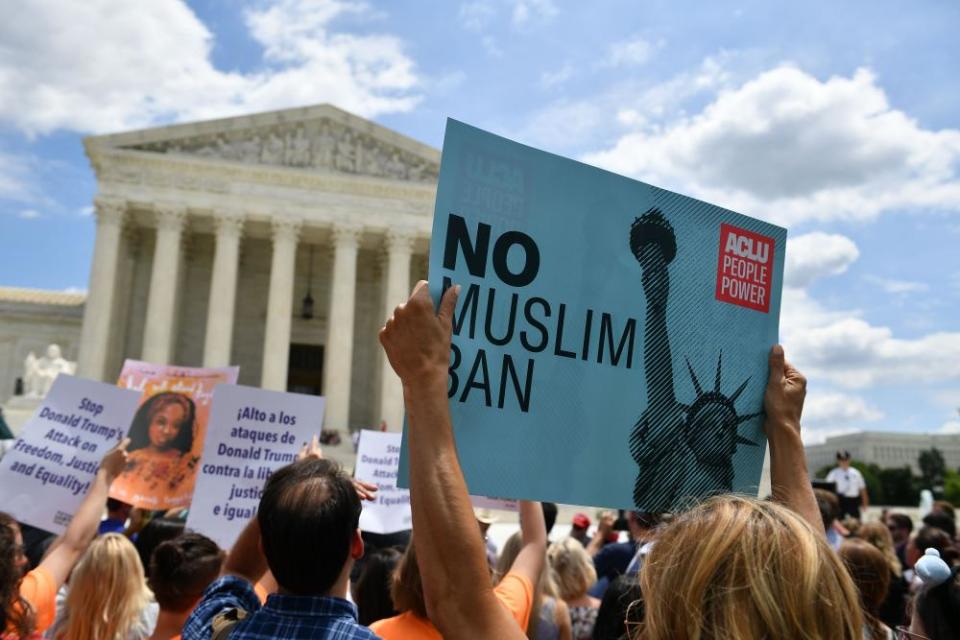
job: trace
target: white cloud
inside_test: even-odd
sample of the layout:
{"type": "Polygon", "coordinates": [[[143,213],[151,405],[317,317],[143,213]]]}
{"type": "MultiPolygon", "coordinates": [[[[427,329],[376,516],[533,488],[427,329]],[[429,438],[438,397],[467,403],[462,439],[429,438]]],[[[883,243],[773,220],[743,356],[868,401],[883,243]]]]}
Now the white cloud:
{"type": "Polygon", "coordinates": [[[846,388],[861,388],[879,385],[960,380],[960,332],[939,332],[908,339],[896,337],[889,327],[872,325],[860,317],[856,310],[829,310],[809,297],[804,290],[787,288],[784,292],[781,326],[782,340],[789,356],[812,381],[827,381],[846,388]]]}
{"type": "Polygon", "coordinates": [[[511,20],[514,25],[520,27],[525,26],[536,20],[547,20],[555,16],[558,12],[553,0],[514,0],[514,3],[511,20]]]}
{"type": "Polygon", "coordinates": [[[942,425],[939,431],[940,433],[949,434],[955,434],[960,433],[960,420],[954,419],[946,422],[942,425]]]}
{"type": "Polygon", "coordinates": [[[541,87],[547,89],[563,84],[573,76],[575,71],[575,67],[571,63],[567,63],[555,71],[546,71],[541,74],[539,81],[541,87]]]}
{"type": "Polygon", "coordinates": [[[804,404],[802,420],[802,438],[805,445],[820,444],[829,438],[862,431],[864,423],[875,422],[885,417],[882,411],[866,402],[862,397],[834,391],[819,391],[814,388],[809,391],[804,404]]]}
{"type": "Polygon", "coordinates": [[[26,174],[28,173],[25,159],[0,152],[0,199],[8,199],[22,202],[31,200],[33,193],[26,174]]]}
{"type": "Polygon", "coordinates": [[[865,279],[881,288],[884,292],[895,295],[899,295],[911,293],[921,293],[929,290],[929,285],[921,282],[884,278],[873,275],[867,275],[865,279]]]}
{"type": "Polygon", "coordinates": [[[832,77],[824,82],[792,66],[783,65],[763,73],[734,90],[720,91],[715,100],[695,116],[682,116],[663,126],[646,126],[623,135],[610,148],[586,156],[586,161],[657,184],[689,193],[724,206],[785,224],[804,220],[867,219],[895,208],[925,208],[960,211],[960,183],[956,171],[960,158],[960,130],[925,130],[905,113],[892,108],[872,72],[863,68],[849,77],[832,77]]]}
{"type": "Polygon", "coordinates": [[[496,15],[496,10],[492,3],[488,1],[475,1],[460,4],[458,16],[461,23],[466,29],[478,32],[484,30],[492,21],[496,15]]]}
{"type": "Polygon", "coordinates": [[[417,105],[418,78],[400,40],[389,35],[357,35],[334,31],[330,24],[342,15],[371,17],[365,4],[348,0],[271,0],[246,11],[243,16],[253,38],[265,49],[262,68],[250,73],[216,70],[210,57],[214,36],[182,0],[154,0],[135,4],[121,0],[92,0],[66,3],[55,0],[37,0],[17,7],[17,19],[0,22],[0,119],[31,135],[62,129],[96,132],[120,130],[168,121],[215,117],[327,101],[364,116],[408,110],[417,105]]]}
{"type": "Polygon", "coordinates": [[[645,64],[653,55],[658,45],[654,45],[642,37],[638,37],[633,39],[619,42],[610,45],[606,63],[611,66],[637,66],[645,64]]]}
{"type": "Polygon", "coordinates": [[[828,234],[820,232],[814,232],[788,239],[786,254],[784,281],[785,286],[790,287],[804,288],[817,278],[843,273],[859,256],[859,251],[855,243],[845,236],[837,234],[828,234]]]}
{"type": "Polygon", "coordinates": [[[82,217],[88,217],[93,215],[94,211],[94,208],[91,204],[86,206],[82,207],[78,210],[78,214],[82,217]]]}
{"type": "Polygon", "coordinates": [[[856,425],[863,422],[869,422],[881,419],[884,415],[882,411],[870,405],[861,397],[833,391],[821,392],[811,391],[805,401],[803,413],[804,425],[808,424],[830,426],[856,425]]]}
{"type": "Polygon", "coordinates": [[[507,132],[510,136],[531,144],[571,154],[580,154],[584,148],[596,148],[597,140],[612,139],[622,134],[624,127],[645,125],[657,127],[665,114],[681,111],[684,102],[724,85],[730,76],[724,66],[727,56],[706,59],[694,70],[681,73],[666,81],[651,85],[639,76],[632,76],[584,99],[571,101],[565,98],[552,103],[532,114],[525,126],[514,132],[507,132]]]}
{"type": "Polygon", "coordinates": [[[24,209],[19,212],[18,215],[19,218],[27,220],[37,219],[42,217],[41,213],[34,209],[24,209]]]}

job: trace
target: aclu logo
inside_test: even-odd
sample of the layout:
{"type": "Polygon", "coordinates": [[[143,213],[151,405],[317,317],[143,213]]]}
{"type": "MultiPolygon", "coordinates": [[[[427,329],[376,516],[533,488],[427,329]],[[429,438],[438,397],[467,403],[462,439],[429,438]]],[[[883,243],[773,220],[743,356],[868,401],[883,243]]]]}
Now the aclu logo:
{"type": "Polygon", "coordinates": [[[744,307],[765,313],[769,311],[775,244],[775,239],[727,224],[721,224],[716,292],[716,300],[744,307]]]}

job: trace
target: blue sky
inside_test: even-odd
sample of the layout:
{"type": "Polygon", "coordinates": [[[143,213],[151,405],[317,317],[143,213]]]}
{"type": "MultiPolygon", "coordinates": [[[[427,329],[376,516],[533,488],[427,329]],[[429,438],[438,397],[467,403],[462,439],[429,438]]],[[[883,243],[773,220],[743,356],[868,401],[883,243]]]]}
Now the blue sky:
{"type": "Polygon", "coordinates": [[[789,352],[811,378],[807,428],[810,441],[852,429],[960,431],[960,85],[959,3],[950,1],[902,2],[563,2],[559,0],[478,0],[466,2],[311,0],[211,0],[207,2],[92,0],[83,3],[0,0],[3,13],[20,17],[0,23],[0,240],[0,286],[85,289],[95,229],[90,207],[96,186],[80,142],[85,135],[328,101],[439,148],[447,115],[537,146],[786,225],[791,232],[781,334],[789,352]]]}

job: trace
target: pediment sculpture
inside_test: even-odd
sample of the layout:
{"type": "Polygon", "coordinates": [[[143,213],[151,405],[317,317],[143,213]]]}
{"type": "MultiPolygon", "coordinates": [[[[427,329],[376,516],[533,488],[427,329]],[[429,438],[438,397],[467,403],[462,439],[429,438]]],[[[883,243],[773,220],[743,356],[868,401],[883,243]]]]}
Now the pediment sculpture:
{"type": "Polygon", "coordinates": [[[161,153],[182,154],[236,162],[324,170],[424,183],[437,182],[439,171],[438,163],[367,134],[328,119],[321,119],[232,132],[222,132],[187,138],[146,143],[128,147],[137,150],[161,153]]]}

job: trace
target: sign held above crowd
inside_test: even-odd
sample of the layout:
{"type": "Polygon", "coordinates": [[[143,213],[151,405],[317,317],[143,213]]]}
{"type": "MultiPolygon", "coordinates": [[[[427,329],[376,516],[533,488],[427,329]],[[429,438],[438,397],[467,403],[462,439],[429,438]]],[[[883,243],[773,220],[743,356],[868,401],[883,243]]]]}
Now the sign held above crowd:
{"type": "Polygon", "coordinates": [[[229,548],[247,523],[256,513],[265,482],[279,468],[294,461],[300,448],[321,430],[324,412],[324,397],[272,391],[237,385],[219,385],[215,389],[197,482],[186,526],[206,534],[224,548],[229,548]]]}
{"type": "MultiPolygon", "coordinates": [[[[761,411],[768,350],[777,340],[786,233],[784,229],[675,193],[506,140],[450,119],[445,136],[430,255],[429,282],[435,302],[452,283],[463,286],[453,318],[453,338],[448,391],[459,456],[471,494],[662,511],[670,509],[685,498],[732,491],[756,492],[764,453],[761,411]]],[[[401,456],[400,484],[406,484],[406,448],[401,456]]]]}
{"type": "Polygon", "coordinates": [[[19,437],[0,462],[0,504],[19,521],[58,534],[63,533],[89,489],[103,456],[123,439],[137,408],[139,393],[108,384],[60,374],[33,416],[24,426],[19,437]]]}
{"type": "Polygon", "coordinates": [[[239,367],[201,368],[159,365],[127,359],[121,372],[118,386],[141,392],[141,403],[130,425],[129,463],[127,469],[111,486],[110,496],[135,506],[150,509],[166,509],[190,506],[203,449],[214,389],[219,383],[236,384],[239,367]]]}

